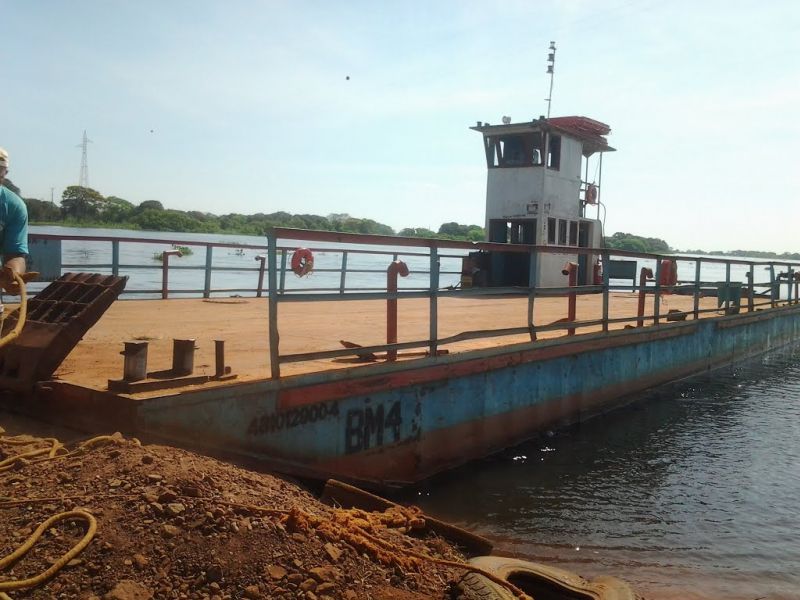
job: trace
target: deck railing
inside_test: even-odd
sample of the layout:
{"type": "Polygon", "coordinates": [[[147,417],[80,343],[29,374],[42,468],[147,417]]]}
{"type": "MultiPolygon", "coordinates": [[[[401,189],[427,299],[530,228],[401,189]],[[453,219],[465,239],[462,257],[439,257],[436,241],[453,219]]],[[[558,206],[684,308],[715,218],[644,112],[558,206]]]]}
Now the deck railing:
{"type": "Polygon", "coordinates": [[[278,304],[282,302],[309,302],[332,299],[331,292],[338,291],[337,300],[384,300],[391,302],[402,299],[429,298],[429,338],[399,343],[395,341],[357,348],[359,354],[386,353],[387,358],[401,350],[425,348],[429,356],[436,356],[441,346],[473,339],[526,334],[534,341],[541,332],[564,330],[572,336],[578,328],[599,327],[606,332],[612,324],[656,325],[673,316],[661,312],[662,295],[675,291],[692,292],[692,311],[682,316],[698,319],[705,313],[731,313],[740,309],[743,292],[746,300],[745,310],[752,311],[781,304],[797,304],[800,264],[782,261],[753,261],[735,258],[688,257],[613,250],[605,248],[558,247],[515,244],[482,243],[310,231],[276,228],[269,235],[269,274],[285,276],[286,253],[281,254],[279,241],[285,239],[306,242],[352,245],[350,249],[342,249],[342,273],[346,271],[347,256],[365,251],[354,246],[368,244],[400,249],[374,253],[392,255],[394,260],[407,256],[423,256],[428,258],[428,268],[422,272],[428,276],[428,287],[391,291],[354,290],[323,288],[286,291],[283,286],[271,283],[269,300],[270,312],[270,360],[273,377],[280,377],[280,364],[355,355],[355,350],[347,348],[281,355],[279,345],[278,304]],[[629,284],[612,283],[607,267],[599,283],[555,287],[519,286],[460,288],[456,286],[440,287],[441,259],[460,258],[475,250],[495,252],[529,254],[529,282],[536,281],[536,257],[543,254],[571,256],[600,256],[603,265],[610,265],[612,258],[636,258],[652,264],[652,268],[643,266],[638,279],[629,284]],[[527,324],[523,326],[467,331],[445,337],[438,337],[438,298],[460,296],[520,296],[528,299],[527,324]],[[653,295],[653,312],[645,315],[643,300],[636,315],[613,318],[609,316],[609,295],[615,291],[637,292],[642,299],[648,294],[653,295]],[[568,317],[546,325],[534,325],[535,300],[539,297],[566,297],[568,301],[568,317]],[[575,319],[575,298],[587,294],[602,294],[601,318],[579,321],[575,319]],[[694,263],[694,277],[690,280],[678,280],[675,285],[662,285],[662,271],[669,260],[694,263]],[[701,277],[703,264],[725,266],[725,280],[704,281],[701,277]],[[700,308],[700,298],[712,289],[720,300],[718,308],[700,308]],[[746,267],[744,280],[732,278],[732,266],[746,267]],[[764,281],[756,281],[756,267],[768,270],[769,278],[764,281]],[[756,292],[767,290],[767,298],[756,292]],[[278,263],[279,255],[284,262],[278,263]]]}
{"type": "Polygon", "coordinates": [[[429,356],[436,356],[441,347],[468,340],[524,334],[536,341],[538,333],[564,331],[569,335],[590,327],[608,331],[612,325],[657,325],[675,316],[661,310],[663,294],[676,291],[692,295],[692,309],[681,316],[697,320],[707,313],[753,311],[799,302],[800,263],[789,261],[754,261],[736,258],[694,257],[642,253],[606,249],[467,242],[275,228],[267,237],[267,245],[173,239],[108,236],[85,236],[31,233],[31,242],[60,241],[76,244],[99,243],[105,246],[109,262],[63,262],[49,267],[56,275],[69,270],[101,270],[117,275],[132,274],[126,295],[142,297],[245,295],[260,297],[268,292],[271,376],[279,377],[281,364],[355,355],[349,348],[282,354],[279,347],[278,303],[289,302],[386,300],[391,313],[391,305],[402,299],[422,298],[428,300],[428,337],[406,343],[387,338],[387,343],[359,348],[358,353],[384,353],[391,359],[400,350],[424,349],[429,356]],[[610,268],[604,268],[602,279],[589,285],[577,285],[575,278],[565,277],[566,286],[542,286],[464,287],[460,285],[461,261],[469,252],[478,251],[526,254],[529,267],[527,282],[536,282],[537,256],[554,255],[567,259],[578,256],[599,256],[606,267],[614,260],[635,258],[637,270],[632,280],[610,279],[610,268]],[[512,327],[472,330],[439,338],[439,301],[442,297],[527,297],[527,323],[512,327]],[[536,298],[565,297],[567,317],[548,324],[534,324],[536,298]],[[609,316],[610,295],[615,292],[638,292],[640,300],[638,313],[619,317],[609,316]],[[311,278],[297,278],[292,274],[291,259],[298,246],[307,246],[318,259],[311,278]],[[602,295],[600,318],[577,320],[575,308],[576,297],[587,294],[602,295]],[[689,270],[693,276],[680,278],[675,286],[662,284],[662,270],[667,260],[676,260],[684,274],[689,270]],[[226,250],[244,258],[254,253],[255,264],[251,267],[215,263],[215,253],[226,250]],[[175,264],[174,247],[201,248],[200,264],[175,264]],[[388,266],[397,261],[409,261],[411,275],[398,280],[395,288],[386,279],[388,266]],[[132,244],[140,260],[150,251],[164,252],[163,261],[156,265],[122,260],[132,244]],[[202,271],[203,287],[175,285],[173,276],[188,271],[202,271]],[[212,286],[215,273],[235,275],[235,286],[212,286]],[[702,308],[700,299],[711,292],[719,298],[718,307],[702,308]],[[704,268],[724,269],[724,277],[704,278],[704,268]],[[644,314],[645,296],[652,296],[652,312],[644,314]],[[137,273],[147,274],[148,284],[141,286],[137,273]]]}

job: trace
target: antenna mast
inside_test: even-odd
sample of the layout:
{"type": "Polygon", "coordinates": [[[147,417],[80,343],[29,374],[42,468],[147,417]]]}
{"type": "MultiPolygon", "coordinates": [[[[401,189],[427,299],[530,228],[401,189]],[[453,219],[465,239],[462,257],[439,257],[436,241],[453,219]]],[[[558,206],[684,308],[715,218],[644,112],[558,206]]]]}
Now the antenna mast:
{"type": "Polygon", "coordinates": [[[545,99],[548,105],[547,114],[547,118],[550,118],[550,113],[552,97],[555,59],[556,48],[555,41],[551,41],[550,43],[547,64],[547,69],[546,73],[550,75],[549,97],[545,99]]]}
{"type": "Polygon", "coordinates": [[[93,142],[87,138],[86,132],[84,129],[82,143],[76,146],[82,148],[82,158],[80,171],[79,184],[80,187],[89,188],[88,173],[88,168],[87,151],[88,143],[93,142]]]}

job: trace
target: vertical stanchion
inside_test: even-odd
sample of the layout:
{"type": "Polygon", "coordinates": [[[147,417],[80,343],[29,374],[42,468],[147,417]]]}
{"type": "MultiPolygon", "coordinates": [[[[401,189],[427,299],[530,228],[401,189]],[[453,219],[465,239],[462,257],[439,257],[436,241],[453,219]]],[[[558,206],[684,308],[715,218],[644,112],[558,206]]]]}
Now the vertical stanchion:
{"type": "Polygon", "coordinates": [[[602,268],[603,266],[602,282],[603,288],[602,295],[602,332],[608,332],[609,328],[609,306],[610,280],[609,273],[610,257],[609,252],[605,251],[601,254],[602,268]]]}
{"type": "Polygon", "coordinates": [[[162,299],[168,299],[168,293],[169,289],[168,282],[169,260],[170,256],[176,256],[181,257],[182,253],[176,249],[171,251],[164,251],[162,254],[162,299]]]}
{"type": "Polygon", "coordinates": [[[342,255],[340,281],[339,293],[344,294],[346,287],[346,277],[347,267],[348,253],[346,250],[342,252],[342,255]]]}
{"type": "Polygon", "coordinates": [[[537,337],[534,320],[534,307],[536,292],[536,266],[537,254],[535,249],[531,249],[529,253],[529,275],[528,284],[529,288],[528,299],[528,326],[530,333],[531,340],[536,341],[537,337]]]}
{"type": "Polygon", "coordinates": [[[283,294],[285,290],[286,269],[288,254],[285,248],[281,252],[280,278],[279,293],[283,294]]]}
{"type": "Polygon", "coordinates": [[[430,284],[429,321],[430,356],[433,357],[437,356],[438,350],[438,298],[439,276],[439,265],[438,250],[434,242],[430,249],[430,257],[429,280],[430,284]]]}
{"type": "Polygon", "coordinates": [[[779,296],[779,292],[776,298],[775,287],[775,273],[774,264],[770,263],[769,267],[770,281],[770,290],[771,308],[776,308],[776,301],[779,296]]]}
{"type": "Polygon", "coordinates": [[[277,250],[276,237],[271,231],[268,235],[268,252],[267,256],[268,266],[268,300],[269,322],[269,341],[270,357],[271,375],[274,380],[280,378],[280,367],[278,319],[278,301],[277,278],[277,250]]]}
{"type": "Polygon", "coordinates": [[[654,310],[653,321],[654,325],[658,325],[660,318],[661,285],[662,261],[659,256],[656,260],[655,285],[654,300],[654,310]]]}
{"type": "Polygon", "coordinates": [[[754,265],[750,264],[748,276],[749,281],[748,292],[748,312],[754,312],[754,265]]]}
{"type": "Polygon", "coordinates": [[[211,290],[212,267],[213,259],[213,247],[210,243],[206,245],[204,288],[203,295],[204,298],[209,298],[211,290]]]}
{"type": "Polygon", "coordinates": [[[119,254],[120,249],[119,246],[120,243],[119,240],[112,240],[112,273],[115,277],[119,275],[119,263],[120,259],[119,254]]]}
{"type": "Polygon", "coordinates": [[[259,255],[255,257],[255,261],[259,261],[259,270],[257,290],[256,297],[262,297],[264,276],[266,257],[265,255],[259,255]]]}
{"type": "Polygon", "coordinates": [[[727,315],[729,311],[731,291],[730,286],[731,281],[730,277],[731,273],[731,267],[730,262],[726,261],[725,265],[726,269],[725,292],[725,298],[724,311],[727,315]]]}
{"type": "Polygon", "coordinates": [[[699,307],[700,289],[701,283],[700,279],[701,275],[701,259],[697,258],[695,261],[695,272],[693,296],[693,315],[696,321],[699,317],[699,307]]]}

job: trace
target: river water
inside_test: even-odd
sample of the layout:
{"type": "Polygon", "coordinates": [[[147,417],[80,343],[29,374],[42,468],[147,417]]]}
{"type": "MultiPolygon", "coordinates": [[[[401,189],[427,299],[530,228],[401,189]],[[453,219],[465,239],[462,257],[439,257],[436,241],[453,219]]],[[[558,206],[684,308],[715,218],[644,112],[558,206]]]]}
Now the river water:
{"type": "Polygon", "coordinates": [[[756,360],[662,387],[635,403],[572,428],[547,435],[447,475],[410,493],[407,499],[438,516],[466,526],[494,540],[500,552],[572,570],[587,577],[608,573],[625,579],[648,598],[743,599],[800,599],[800,363],[800,345],[771,353],[756,360]]]}
{"type": "MultiPolygon", "coordinates": [[[[499,551],[573,570],[588,577],[609,573],[624,578],[650,599],[690,598],[715,600],[800,599],[800,360],[799,346],[780,350],[745,364],[662,387],[635,403],[572,428],[556,432],[444,476],[408,493],[405,498],[442,518],[459,523],[495,540],[499,551]]],[[[213,266],[243,270],[214,272],[213,287],[254,288],[257,274],[253,269],[259,250],[216,249],[213,266]]],[[[152,255],[169,248],[166,244],[121,244],[122,264],[150,264],[154,269],[121,271],[131,276],[127,289],[156,290],[160,288],[161,268],[152,255]]],[[[75,235],[111,235],[266,245],[264,238],[215,234],[185,234],[37,227],[33,232],[75,235]]],[[[380,287],[390,255],[351,257],[348,285],[380,287]]],[[[287,278],[287,286],[338,287],[341,253],[335,251],[318,255],[314,265],[333,271],[318,270],[310,279],[287,278]]],[[[110,263],[109,242],[64,242],[64,262],[76,264],[110,263]]],[[[413,276],[400,281],[401,287],[427,287],[427,258],[407,257],[413,276]]],[[[171,285],[188,289],[202,287],[203,270],[170,272],[171,285]]],[[[724,266],[704,265],[701,279],[708,281],[725,280],[724,266]]],[[[678,261],[680,279],[694,279],[694,265],[691,261],[678,261]]],[[[443,265],[454,273],[442,277],[442,286],[457,282],[458,259],[443,265]]],[[[175,264],[201,267],[205,262],[202,250],[175,264]]],[[[745,268],[733,268],[730,279],[744,281],[745,268]]],[[[766,271],[759,266],[755,281],[764,281],[766,271]]]]}

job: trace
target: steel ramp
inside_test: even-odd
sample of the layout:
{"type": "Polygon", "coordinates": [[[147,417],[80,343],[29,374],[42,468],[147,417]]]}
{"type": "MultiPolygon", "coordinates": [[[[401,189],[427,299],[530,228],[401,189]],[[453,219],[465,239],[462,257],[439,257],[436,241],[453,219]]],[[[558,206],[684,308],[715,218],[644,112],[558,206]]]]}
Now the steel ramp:
{"type": "MultiPolygon", "coordinates": [[[[123,291],[127,282],[127,277],[85,273],[67,273],[49,285],[34,297],[28,299],[26,323],[18,338],[0,350],[0,390],[31,391],[37,382],[48,380],[89,329],[94,325],[123,291]]],[[[18,308],[8,316],[1,327],[3,336],[16,325],[19,314],[18,308]]]]}

